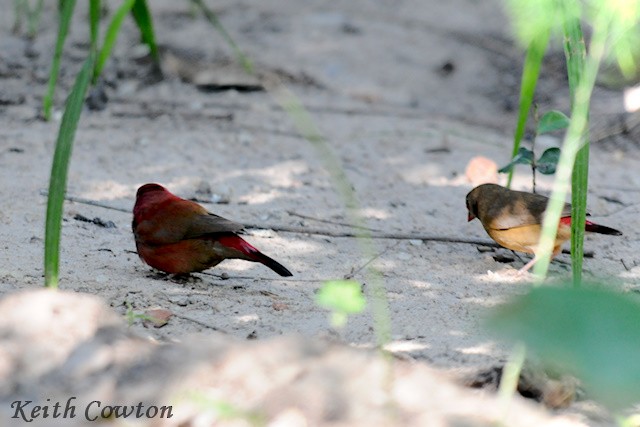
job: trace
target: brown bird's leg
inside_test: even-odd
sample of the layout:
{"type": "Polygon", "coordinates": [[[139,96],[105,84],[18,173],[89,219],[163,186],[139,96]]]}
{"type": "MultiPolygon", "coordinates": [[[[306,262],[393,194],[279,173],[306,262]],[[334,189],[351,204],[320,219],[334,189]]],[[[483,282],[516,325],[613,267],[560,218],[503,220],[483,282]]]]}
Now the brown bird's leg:
{"type": "Polygon", "coordinates": [[[518,271],[518,275],[521,275],[528,271],[538,260],[537,254],[536,256],[535,254],[534,257],[520,269],[518,271]]]}
{"type": "MultiPolygon", "coordinates": [[[[530,261],[526,264],[519,270],[518,271],[518,275],[520,275],[528,271],[539,259],[536,253],[531,261],[530,261]]],[[[551,256],[551,260],[553,260],[561,251],[561,246],[558,246],[554,248],[554,249],[551,256]]]]}

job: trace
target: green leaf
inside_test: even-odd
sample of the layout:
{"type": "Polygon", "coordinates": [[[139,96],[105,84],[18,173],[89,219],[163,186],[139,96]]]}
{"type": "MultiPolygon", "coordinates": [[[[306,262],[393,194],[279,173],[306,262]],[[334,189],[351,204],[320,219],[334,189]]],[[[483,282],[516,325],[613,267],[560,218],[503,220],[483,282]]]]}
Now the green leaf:
{"type": "Polygon", "coordinates": [[[50,71],[47,91],[43,99],[43,114],[46,121],[50,120],[54,94],[60,67],[60,61],[64,45],[72,18],[73,12],[76,2],[76,0],[65,0],[61,2],[59,28],[50,71]]]}
{"type": "Polygon", "coordinates": [[[142,42],[149,46],[151,55],[155,62],[159,64],[160,58],[155,39],[152,17],[148,8],[146,0],[136,0],[131,11],[134,19],[140,31],[142,42]]]}
{"type": "Polygon", "coordinates": [[[558,163],[561,151],[558,147],[553,147],[548,149],[544,152],[536,163],[536,170],[543,174],[547,175],[554,174],[558,163]]]}
{"type": "Polygon", "coordinates": [[[541,118],[538,124],[537,129],[537,133],[538,135],[555,131],[568,128],[570,120],[566,115],[559,111],[555,110],[552,110],[545,113],[541,118]]]}
{"type": "Polygon", "coordinates": [[[636,297],[591,287],[573,288],[566,286],[561,288],[540,287],[532,289],[528,294],[498,308],[489,319],[489,326],[500,335],[514,342],[523,341],[547,366],[573,374],[580,378],[589,394],[616,411],[640,401],[640,303],[636,297]]]}
{"type": "Polygon", "coordinates": [[[316,301],[319,306],[333,311],[332,325],[336,327],[342,327],[346,323],[347,315],[361,312],[365,308],[366,302],[361,290],[361,286],[358,282],[351,280],[340,280],[336,281],[326,281],[316,296],[316,301]]]}
{"type": "Polygon", "coordinates": [[[515,165],[520,164],[533,164],[533,152],[521,146],[516,155],[515,155],[510,163],[498,170],[499,173],[507,173],[511,171],[515,165]]]}
{"type": "Polygon", "coordinates": [[[236,59],[243,67],[246,72],[251,75],[255,74],[255,69],[253,63],[250,59],[240,48],[219,20],[216,14],[204,4],[203,0],[191,0],[193,4],[197,5],[201,10],[209,22],[219,33],[235,53],[236,59]]]}
{"type": "Polygon", "coordinates": [[[96,81],[110,55],[118,35],[120,28],[125,17],[130,11],[132,9],[133,5],[136,0],[125,0],[116,11],[107,29],[102,48],[99,53],[95,65],[93,80],[96,81]]]}
{"type": "Polygon", "coordinates": [[[68,167],[78,122],[82,111],[85,96],[89,83],[95,55],[90,54],[77,77],[73,87],[67,99],[61,123],[55,148],[50,178],[46,216],[44,265],[45,273],[45,286],[57,288],[58,284],[59,256],[59,249],[63,208],[67,177],[68,167]]]}

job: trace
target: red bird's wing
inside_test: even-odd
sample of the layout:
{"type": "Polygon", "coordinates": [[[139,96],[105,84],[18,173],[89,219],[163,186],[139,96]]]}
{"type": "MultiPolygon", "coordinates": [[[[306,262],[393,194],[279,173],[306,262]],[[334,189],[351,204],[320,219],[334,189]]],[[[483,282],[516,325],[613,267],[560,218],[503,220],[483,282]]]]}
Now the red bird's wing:
{"type": "Polygon", "coordinates": [[[243,230],[243,225],[226,219],[217,215],[210,213],[203,215],[198,215],[192,218],[187,229],[184,234],[183,239],[191,239],[201,237],[212,234],[222,233],[237,232],[243,230]]]}

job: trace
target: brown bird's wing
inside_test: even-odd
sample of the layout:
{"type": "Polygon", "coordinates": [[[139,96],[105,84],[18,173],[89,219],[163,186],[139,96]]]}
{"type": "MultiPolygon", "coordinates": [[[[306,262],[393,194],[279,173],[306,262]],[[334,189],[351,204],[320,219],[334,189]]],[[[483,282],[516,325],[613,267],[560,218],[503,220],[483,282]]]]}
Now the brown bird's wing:
{"type": "MultiPolygon", "coordinates": [[[[547,205],[549,199],[541,195],[517,191],[511,191],[506,200],[497,201],[490,206],[486,215],[488,228],[502,230],[518,227],[541,224],[547,205]]],[[[565,203],[561,216],[570,216],[571,212],[571,204],[565,203]]]]}
{"type": "Polygon", "coordinates": [[[190,221],[189,225],[182,238],[185,239],[191,239],[201,237],[212,234],[234,232],[239,232],[244,228],[243,225],[226,219],[217,215],[210,213],[196,216],[190,221]]]}

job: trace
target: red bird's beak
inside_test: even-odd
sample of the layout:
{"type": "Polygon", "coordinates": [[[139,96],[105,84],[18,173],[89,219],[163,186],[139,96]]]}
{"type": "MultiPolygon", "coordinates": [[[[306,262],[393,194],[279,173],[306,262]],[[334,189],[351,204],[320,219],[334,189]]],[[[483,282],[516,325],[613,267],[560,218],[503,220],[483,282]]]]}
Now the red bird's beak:
{"type": "Polygon", "coordinates": [[[469,222],[476,218],[471,212],[468,212],[468,222],[469,222]]]}

